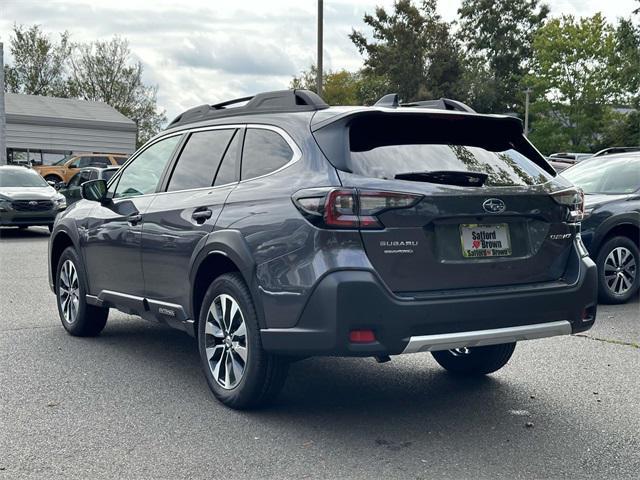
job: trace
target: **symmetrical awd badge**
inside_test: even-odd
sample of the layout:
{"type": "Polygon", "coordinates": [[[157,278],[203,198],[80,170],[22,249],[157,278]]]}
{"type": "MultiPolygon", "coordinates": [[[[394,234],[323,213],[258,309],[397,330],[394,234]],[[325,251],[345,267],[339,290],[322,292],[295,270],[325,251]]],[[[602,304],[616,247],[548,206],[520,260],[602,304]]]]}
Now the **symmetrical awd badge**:
{"type": "Polygon", "coordinates": [[[505,204],[502,200],[495,198],[491,198],[484,201],[482,205],[484,210],[489,213],[499,213],[503,212],[506,208],[505,204]]]}

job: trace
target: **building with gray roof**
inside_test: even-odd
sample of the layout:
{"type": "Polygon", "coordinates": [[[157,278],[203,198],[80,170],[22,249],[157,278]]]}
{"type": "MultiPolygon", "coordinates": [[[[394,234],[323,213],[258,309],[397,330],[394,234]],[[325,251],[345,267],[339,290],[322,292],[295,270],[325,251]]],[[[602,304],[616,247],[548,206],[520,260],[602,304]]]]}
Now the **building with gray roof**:
{"type": "Polygon", "coordinates": [[[6,93],[5,98],[6,124],[6,143],[8,163],[51,164],[67,155],[79,153],[109,153],[132,154],[136,147],[136,123],[105,103],[73,99],[6,93]]]}

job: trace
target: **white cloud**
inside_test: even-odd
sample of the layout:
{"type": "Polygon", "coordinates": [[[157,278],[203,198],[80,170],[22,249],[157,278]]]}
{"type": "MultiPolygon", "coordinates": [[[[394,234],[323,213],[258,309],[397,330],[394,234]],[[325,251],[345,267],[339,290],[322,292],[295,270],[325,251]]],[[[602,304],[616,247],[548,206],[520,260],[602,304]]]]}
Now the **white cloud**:
{"type": "MultiPolygon", "coordinates": [[[[47,32],[69,31],[76,42],[110,38],[115,34],[128,38],[133,54],[144,63],[146,82],[159,85],[158,102],[171,118],[187,108],[204,103],[212,103],[265,90],[287,88],[292,76],[316,61],[316,0],[286,1],[242,0],[235,2],[216,0],[192,0],[185,2],[162,0],[112,0],[105,2],[90,0],[0,0],[0,41],[6,41],[13,22],[25,24],[40,23],[47,32]]],[[[364,29],[362,18],[365,12],[371,12],[379,5],[389,8],[394,0],[325,0],[325,67],[331,69],[356,69],[363,63],[360,54],[347,37],[353,28],[364,29]]],[[[618,0],[606,2],[595,0],[548,0],[553,15],[564,13],[587,16],[602,10],[611,20],[628,14],[636,5],[633,0],[618,0]]],[[[447,20],[454,19],[461,0],[440,0],[439,12],[447,20]]]]}

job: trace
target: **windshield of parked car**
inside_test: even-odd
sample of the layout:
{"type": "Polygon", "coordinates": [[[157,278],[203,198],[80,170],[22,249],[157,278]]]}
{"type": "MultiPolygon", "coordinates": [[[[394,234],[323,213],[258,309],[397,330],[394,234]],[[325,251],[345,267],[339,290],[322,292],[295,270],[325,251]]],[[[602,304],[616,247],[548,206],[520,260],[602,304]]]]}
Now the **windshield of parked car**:
{"type": "Polygon", "coordinates": [[[47,187],[48,185],[46,181],[39,175],[33,171],[25,169],[0,169],[0,188],[5,187],[47,187]]]}
{"type": "Polygon", "coordinates": [[[61,159],[51,164],[54,166],[60,166],[65,164],[72,156],[68,155],[61,159]]]}
{"type": "Polygon", "coordinates": [[[625,157],[596,157],[564,171],[562,175],[580,188],[587,194],[621,194],[632,193],[640,189],[640,157],[633,158],[625,157]]]}

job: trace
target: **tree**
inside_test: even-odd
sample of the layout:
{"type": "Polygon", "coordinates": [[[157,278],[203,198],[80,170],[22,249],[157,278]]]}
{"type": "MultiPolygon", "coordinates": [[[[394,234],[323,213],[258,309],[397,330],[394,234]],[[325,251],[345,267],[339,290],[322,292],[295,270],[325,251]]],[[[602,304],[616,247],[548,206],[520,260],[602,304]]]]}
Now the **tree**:
{"type": "MultiPolygon", "coordinates": [[[[388,93],[387,80],[368,75],[361,71],[353,73],[343,69],[336,71],[328,71],[323,74],[323,86],[322,97],[329,105],[369,105],[374,103],[386,93],[388,93]]],[[[316,92],[316,66],[312,65],[309,69],[301,72],[300,76],[293,78],[290,84],[290,88],[302,88],[316,92]]]]}
{"type": "Polygon", "coordinates": [[[109,41],[98,41],[88,44],[75,45],[71,60],[71,78],[69,82],[70,95],[87,100],[105,102],[129,118],[137,121],[139,129],[138,143],[142,144],[158,132],[166,121],[165,111],[159,111],[157,107],[157,86],[146,86],[142,80],[143,67],[140,61],[133,61],[127,40],[116,37],[109,41]]]}
{"type": "Polygon", "coordinates": [[[538,0],[464,0],[458,12],[460,19],[460,28],[458,36],[467,49],[468,57],[467,70],[471,93],[471,104],[480,111],[498,113],[522,110],[522,77],[526,74],[528,65],[532,52],[532,41],[536,32],[543,24],[549,12],[547,5],[541,5],[538,0]]]}
{"type": "MultiPolygon", "coordinates": [[[[330,71],[323,73],[323,84],[322,97],[330,105],[359,105],[358,93],[359,75],[343,69],[335,72],[330,71]]],[[[317,72],[316,66],[312,65],[309,70],[303,71],[299,77],[294,77],[291,82],[290,88],[301,88],[317,92],[316,78],[317,72]]]]}
{"type": "Polygon", "coordinates": [[[599,13],[593,16],[576,20],[573,16],[567,15],[551,20],[537,32],[533,43],[534,57],[531,74],[526,79],[535,92],[535,102],[531,108],[537,115],[532,125],[531,139],[545,152],[559,147],[580,151],[591,151],[598,147],[606,121],[610,118],[610,105],[620,97],[620,85],[615,66],[616,32],[599,13]],[[549,132],[554,132],[555,145],[549,143],[549,132]]]}
{"type": "Polygon", "coordinates": [[[606,124],[602,139],[602,147],[616,145],[640,145],[640,26],[635,26],[630,19],[620,19],[616,28],[615,39],[614,58],[612,68],[617,84],[616,89],[616,103],[622,107],[630,107],[625,113],[611,112],[610,117],[606,124]]]}
{"type": "Polygon", "coordinates": [[[459,46],[449,34],[450,25],[442,21],[436,10],[437,4],[436,0],[423,0],[417,8],[410,0],[399,0],[394,3],[393,12],[389,13],[382,7],[376,8],[375,15],[365,14],[363,22],[373,29],[372,41],[363,33],[354,29],[350,35],[351,40],[365,57],[365,66],[362,73],[377,82],[386,81],[388,88],[386,93],[397,92],[403,101],[411,101],[442,96],[462,98],[464,90],[462,83],[462,60],[459,46]]]}
{"type": "Polygon", "coordinates": [[[54,41],[42,31],[40,25],[25,26],[14,24],[13,29],[13,36],[10,41],[10,51],[13,58],[13,65],[5,65],[5,89],[9,92],[35,95],[54,96],[66,96],[66,70],[65,66],[70,54],[69,33],[66,31],[60,34],[59,42],[54,41]]]}
{"type": "Polygon", "coordinates": [[[614,91],[618,94],[617,102],[628,105],[637,104],[640,99],[640,26],[634,25],[630,19],[620,19],[615,32],[614,52],[612,70],[618,83],[614,91]]]}

